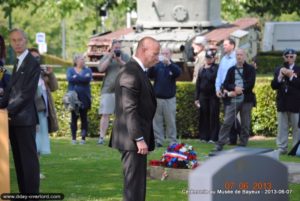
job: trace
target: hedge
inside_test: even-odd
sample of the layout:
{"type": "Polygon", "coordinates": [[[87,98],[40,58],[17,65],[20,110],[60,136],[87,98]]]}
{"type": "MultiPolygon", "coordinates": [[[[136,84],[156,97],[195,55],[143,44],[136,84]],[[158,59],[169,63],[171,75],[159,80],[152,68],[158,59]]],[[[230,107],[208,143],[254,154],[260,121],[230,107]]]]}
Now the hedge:
{"type": "MultiPolygon", "coordinates": [[[[257,105],[252,112],[252,125],[253,133],[257,135],[274,136],[276,135],[277,126],[276,117],[275,92],[270,86],[271,78],[257,78],[255,89],[255,91],[257,98],[257,105]]],[[[194,97],[195,85],[190,82],[177,82],[177,114],[176,119],[178,136],[182,138],[198,138],[198,112],[194,105],[194,97]]],[[[62,103],[62,98],[65,92],[66,92],[67,82],[63,81],[59,81],[59,89],[52,94],[55,101],[55,105],[57,110],[57,114],[59,122],[60,130],[53,135],[60,136],[70,136],[71,132],[69,127],[70,119],[70,112],[66,111],[62,103]]],[[[93,137],[98,136],[99,130],[99,120],[100,118],[98,114],[99,102],[99,97],[101,86],[101,82],[92,82],[92,107],[88,114],[89,122],[89,136],[93,137]]],[[[110,133],[112,126],[113,116],[110,122],[110,124],[108,133],[110,133]]],[[[221,118],[224,114],[220,114],[221,118]]]]}
{"type": "Polygon", "coordinates": [[[257,58],[257,65],[258,67],[257,72],[260,74],[273,74],[276,67],[283,64],[283,59],[282,52],[280,51],[275,51],[271,52],[262,52],[258,53],[257,58]]]}

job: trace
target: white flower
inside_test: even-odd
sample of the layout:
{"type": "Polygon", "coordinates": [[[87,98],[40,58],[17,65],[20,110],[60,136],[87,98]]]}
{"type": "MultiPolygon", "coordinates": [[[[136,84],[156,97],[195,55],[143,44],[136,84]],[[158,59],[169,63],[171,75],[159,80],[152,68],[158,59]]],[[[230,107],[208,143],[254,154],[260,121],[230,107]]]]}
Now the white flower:
{"type": "Polygon", "coordinates": [[[179,151],[184,153],[185,152],[187,151],[186,147],[182,147],[179,151]]]}

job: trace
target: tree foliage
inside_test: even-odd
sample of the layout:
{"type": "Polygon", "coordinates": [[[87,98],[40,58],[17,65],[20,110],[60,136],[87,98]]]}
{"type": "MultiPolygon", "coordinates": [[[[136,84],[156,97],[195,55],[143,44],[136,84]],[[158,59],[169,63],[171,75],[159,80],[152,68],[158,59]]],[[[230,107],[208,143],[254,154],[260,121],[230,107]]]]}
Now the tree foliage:
{"type": "Polygon", "coordinates": [[[265,14],[269,14],[275,17],[281,16],[283,14],[290,14],[294,12],[296,12],[299,16],[300,14],[300,4],[299,0],[290,0],[286,1],[272,0],[246,0],[246,1],[242,3],[246,10],[251,13],[255,13],[259,15],[260,16],[264,16],[265,14]]]}
{"type": "Polygon", "coordinates": [[[222,19],[226,20],[231,22],[246,15],[246,11],[243,6],[242,3],[243,3],[247,0],[222,0],[221,3],[221,8],[222,12],[221,13],[222,19]]]}
{"type": "Polygon", "coordinates": [[[61,44],[61,23],[63,19],[65,23],[66,33],[67,58],[72,58],[73,53],[84,52],[88,49],[86,45],[91,35],[97,30],[105,30],[101,27],[99,13],[100,9],[105,9],[109,13],[104,25],[107,30],[115,30],[125,26],[126,20],[126,12],[135,8],[135,0],[54,0],[49,1],[31,0],[0,0],[0,8],[3,12],[0,13],[0,32],[6,39],[8,34],[7,18],[10,13],[13,25],[13,27],[20,27],[28,34],[29,40],[29,46],[36,46],[35,41],[35,34],[38,32],[42,32],[46,33],[46,39],[48,47],[48,53],[60,56],[62,51],[61,44]]]}

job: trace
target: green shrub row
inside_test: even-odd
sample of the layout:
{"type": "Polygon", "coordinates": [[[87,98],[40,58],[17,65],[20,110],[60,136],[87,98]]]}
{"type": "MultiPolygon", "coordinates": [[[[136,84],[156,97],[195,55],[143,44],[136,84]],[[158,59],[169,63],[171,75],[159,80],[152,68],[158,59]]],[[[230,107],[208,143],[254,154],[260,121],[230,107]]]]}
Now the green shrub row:
{"type": "Polygon", "coordinates": [[[272,74],[277,66],[279,66],[283,64],[283,61],[282,52],[275,51],[273,52],[260,52],[257,56],[257,65],[258,67],[257,72],[260,74],[272,74]]]}
{"type": "MultiPolygon", "coordinates": [[[[253,133],[258,135],[275,136],[277,129],[275,99],[275,91],[271,89],[270,84],[271,78],[257,78],[255,89],[255,91],[257,98],[257,105],[252,112],[252,125],[253,133]]],[[[176,119],[178,136],[185,138],[198,138],[198,112],[194,105],[194,97],[195,85],[190,82],[177,82],[177,114],[176,119]]],[[[66,111],[62,103],[62,98],[65,92],[66,92],[67,82],[63,81],[59,81],[59,89],[52,94],[55,102],[60,129],[55,135],[60,136],[71,136],[69,125],[70,121],[70,112],[66,111]]],[[[98,136],[99,130],[99,120],[100,118],[98,114],[100,92],[101,86],[101,82],[92,82],[92,107],[89,113],[89,135],[93,137],[98,136]]],[[[111,118],[109,132],[110,133],[112,125],[112,120],[111,118]]],[[[223,118],[223,113],[219,115],[223,118]]]]}

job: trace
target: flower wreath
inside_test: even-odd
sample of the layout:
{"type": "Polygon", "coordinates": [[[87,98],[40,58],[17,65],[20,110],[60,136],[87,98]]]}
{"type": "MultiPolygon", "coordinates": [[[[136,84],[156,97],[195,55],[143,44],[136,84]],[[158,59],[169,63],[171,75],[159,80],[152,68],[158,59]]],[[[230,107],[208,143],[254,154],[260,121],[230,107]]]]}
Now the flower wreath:
{"type": "Polygon", "coordinates": [[[192,146],[189,145],[184,143],[176,143],[169,146],[162,156],[161,161],[161,165],[166,167],[175,168],[193,169],[199,165],[197,159],[197,155],[192,146]]]}

